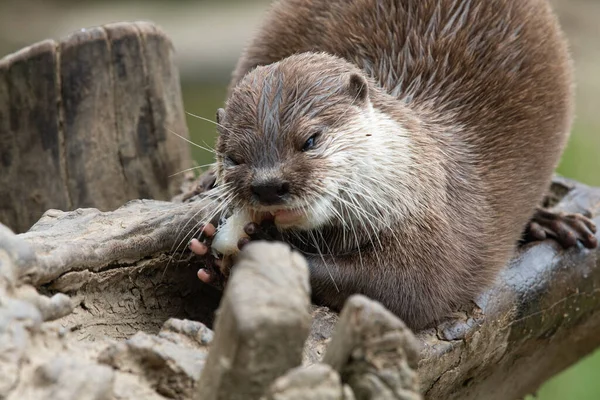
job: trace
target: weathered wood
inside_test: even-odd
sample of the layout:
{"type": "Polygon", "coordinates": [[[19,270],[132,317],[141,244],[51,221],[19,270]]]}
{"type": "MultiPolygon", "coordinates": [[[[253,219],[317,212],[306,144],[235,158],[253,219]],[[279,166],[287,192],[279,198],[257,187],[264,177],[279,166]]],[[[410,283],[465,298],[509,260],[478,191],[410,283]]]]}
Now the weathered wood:
{"type": "Polygon", "coordinates": [[[38,262],[22,278],[37,286],[46,284],[69,272],[86,271],[100,271],[110,265],[134,263],[150,255],[185,249],[202,217],[201,210],[207,205],[204,201],[182,204],[152,200],[133,200],[115,211],[101,212],[96,209],[79,209],[73,212],[50,210],[27,232],[20,236],[26,240],[35,243],[38,262]]]}
{"type": "MultiPolygon", "coordinates": [[[[206,346],[212,338],[212,332],[198,322],[169,319],[156,336],[142,333],[118,342],[102,335],[92,340],[82,340],[76,329],[64,329],[65,320],[50,322],[53,318],[59,318],[71,311],[65,307],[65,295],[57,294],[51,298],[38,294],[33,287],[22,283],[18,278],[24,270],[36,263],[34,249],[5,227],[0,225],[0,397],[9,400],[72,400],[147,399],[151,400],[178,399],[190,399],[194,384],[198,378],[207,354],[206,346]]],[[[95,319],[94,324],[103,325],[103,319],[95,319]]],[[[90,309],[99,306],[89,302],[90,309]]]]}
{"type": "Polygon", "coordinates": [[[71,208],[67,190],[63,160],[63,138],[60,126],[57,103],[59,96],[56,43],[52,41],[44,41],[5,58],[0,61],[0,221],[18,231],[23,231],[31,226],[50,206],[65,209],[71,208]]]}
{"type": "Polygon", "coordinates": [[[342,378],[352,389],[356,398],[360,400],[380,399],[385,400],[421,400],[418,376],[415,371],[419,357],[419,344],[413,334],[404,323],[378,303],[360,295],[354,295],[348,299],[341,313],[334,335],[326,353],[323,362],[330,365],[341,374],[342,378]]]}
{"type": "Polygon", "coordinates": [[[196,400],[258,400],[278,376],[301,364],[303,347],[310,329],[310,295],[307,264],[304,258],[284,244],[262,243],[250,243],[242,252],[224,293],[215,324],[215,339],[197,387],[196,400]]]}
{"type": "Polygon", "coordinates": [[[79,31],[59,42],[45,41],[0,60],[0,220],[17,232],[24,232],[47,210],[53,208],[65,210],[91,206],[104,210],[115,209],[130,199],[147,198],[166,200],[178,193],[181,176],[168,177],[191,166],[188,143],[170,132],[187,137],[178,72],[174,65],[172,44],[164,33],[150,23],[121,23],[79,31]]]}
{"type": "Polygon", "coordinates": [[[157,144],[155,154],[149,154],[149,158],[152,162],[152,169],[157,180],[163,185],[168,185],[169,193],[177,193],[182,177],[178,174],[177,179],[169,178],[170,174],[190,167],[190,152],[188,143],[178,138],[173,133],[186,137],[188,133],[184,111],[180,101],[182,97],[178,70],[175,66],[175,62],[171,41],[165,40],[166,36],[156,25],[145,22],[137,22],[135,27],[139,30],[142,41],[146,72],[146,76],[155,77],[155,79],[147,79],[146,85],[149,102],[152,111],[151,116],[153,125],[152,133],[157,144]],[[181,159],[186,160],[186,166],[181,165],[181,159]]]}
{"type": "Polygon", "coordinates": [[[326,364],[317,364],[306,368],[300,367],[292,369],[287,373],[276,380],[271,386],[263,399],[265,400],[354,400],[355,398],[350,388],[342,384],[339,374],[326,364]]]}
{"type": "MultiPolygon", "coordinates": [[[[600,249],[591,250],[576,248],[565,251],[551,240],[525,246],[499,276],[496,284],[476,301],[436,328],[417,333],[422,349],[418,370],[423,396],[430,399],[495,399],[518,398],[533,391],[550,376],[566,368],[599,346],[600,308],[600,249]]],[[[91,210],[64,213],[51,211],[29,233],[18,235],[19,240],[30,244],[39,260],[22,263],[15,273],[19,282],[32,281],[45,293],[64,292],[72,298],[76,311],[59,320],[77,343],[102,343],[108,337],[120,340],[130,338],[138,329],[154,334],[168,317],[187,317],[211,323],[216,300],[194,276],[199,264],[195,258],[178,253],[173,257],[165,256],[163,252],[175,247],[192,227],[198,219],[192,218],[203,205],[202,201],[180,204],[152,201],[135,201],[114,212],[91,210]]],[[[600,224],[600,190],[557,178],[553,186],[558,209],[574,212],[591,211],[595,221],[600,224]]],[[[305,348],[304,361],[313,363],[321,359],[324,349],[329,345],[338,317],[322,308],[314,310],[312,331],[305,348]]],[[[172,368],[170,386],[181,387],[181,382],[189,382],[190,374],[177,379],[172,368]]],[[[136,365],[135,374],[147,376],[152,364],[136,365]]],[[[147,348],[148,360],[163,356],[160,350],[147,348]]],[[[170,362],[185,364],[185,360],[172,358],[170,362]]],[[[255,276],[244,280],[244,285],[256,280],[255,276]]],[[[180,342],[181,347],[189,348],[190,343],[180,342]]],[[[285,298],[276,291],[273,298],[285,298]]]]}

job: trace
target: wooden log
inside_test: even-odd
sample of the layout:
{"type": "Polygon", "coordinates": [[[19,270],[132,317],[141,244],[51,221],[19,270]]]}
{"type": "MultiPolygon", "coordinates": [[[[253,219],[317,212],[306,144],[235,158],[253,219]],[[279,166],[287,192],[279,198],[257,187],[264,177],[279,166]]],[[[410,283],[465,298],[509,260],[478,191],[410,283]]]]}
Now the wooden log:
{"type": "Polygon", "coordinates": [[[59,97],[58,56],[56,50],[56,43],[52,41],[44,41],[0,60],[0,162],[2,167],[0,171],[0,221],[17,231],[25,231],[49,208],[53,207],[71,209],[66,180],[63,148],[64,138],[60,125],[57,103],[59,97]]]}
{"type": "Polygon", "coordinates": [[[215,324],[215,337],[204,369],[197,386],[196,400],[259,400],[276,378],[291,369],[301,365],[303,347],[310,328],[310,305],[308,273],[306,262],[300,254],[290,250],[289,245],[256,242],[249,244],[242,252],[225,291],[215,324]]]}
{"type": "Polygon", "coordinates": [[[352,389],[356,398],[360,400],[378,399],[385,400],[421,400],[418,376],[415,371],[419,357],[419,344],[413,334],[404,323],[378,303],[360,295],[354,295],[347,300],[341,313],[334,335],[326,353],[323,362],[330,365],[341,374],[342,378],[352,389]]]}
{"type": "Polygon", "coordinates": [[[312,400],[316,399],[323,400],[355,400],[354,395],[349,387],[342,384],[340,376],[329,366],[325,364],[318,364],[305,368],[299,367],[291,370],[287,373],[276,380],[271,386],[265,396],[263,400],[312,400]]]}
{"type": "Polygon", "coordinates": [[[76,32],[60,42],[45,41],[0,60],[0,221],[17,232],[26,231],[47,210],[53,208],[67,210],[84,207],[112,210],[131,199],[144,198],[166,200],[178,193],[181,177],[168,177],[191,166],[188,144],[171,132],[187,138],[178,72],[174,64],[172,44],[164,33],[150,23],[119,23],[76,32]]]}
{"type": "MultiPolygon", "coordinates": [[[[518,398],[533,392],[548,378],[571,365],[600,346],[600,296],[600,249],[573,248],[566,251],[552,240],[530,244],[519,250],[514,259],[500,274],[495,285],[450,319],[435,328],[416,333],[422,349],[418,369],[423,397],[427,399],[495,399],[518,398]]],[[[202,201],[181,204],[153,201],[133,201],[113,213],[85,210],[63,213],[51,211],[29,232],[17,236],[35,250],[38,261],[25,263],[16,271],[20,281],[32,281],[41,290],[52,294],[58,291],[68,294],[74,300],[75,312],[59,320],[66,329],[73,332],[78,342],[100,342],[109,337],[120,339],[133,335],[137,329],[154,332],[171,316],[192,318],[211,324],[215,303],[195,277],[195,272],[200,265],[194,258],[166,257],[163,253],[175,248],[185,234],[191,232],[196,212],[203,207],[202,201]]],[[[557,209],[572,212],[591,212],[595,222],[600,224],[600,190],[557,177],[552,185],[557,209]]],[[[304,362],[318,362],[329,345],[338,316],[318,307],[313,314],[313,326],[305,348],[304,362]]]]}
{"type": "Polygon", "coordinates": [[[185,246],[197,229],[198,224],[203,220],[200,211],[206,207],[206,201],[182,204],[151,200],[133,200],[115,211],[101,212],[96,209],[81,209],[71,212],[50,210],[27,232],[19,236],[32,243],[35,243],[37,262],[22,272],[21,279],[38,286],[47,284],[68,273],[83,271],[97,272],[106,269],[109,265],[134,263],[150,255],[185,250],[185,246]]]}

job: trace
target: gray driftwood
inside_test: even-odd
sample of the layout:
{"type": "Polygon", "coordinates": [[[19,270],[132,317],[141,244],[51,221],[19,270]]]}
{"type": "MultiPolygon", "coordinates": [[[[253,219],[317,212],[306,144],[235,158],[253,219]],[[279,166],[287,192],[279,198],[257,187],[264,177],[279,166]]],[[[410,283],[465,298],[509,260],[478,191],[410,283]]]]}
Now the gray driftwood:
{"type": "Polygon", "coordinates": [[[114,210],[128,200],[140,198],[169,199],[177,192],[180,179],[168,177],[190,166],[189,145],[169,131],[187,137],[178,73],[173,61],[173,47],[165,34],[152,24],[139,22],[115,24],[79,31],[59,42],[47,40],[0,59],[0,221],[18,232],[24,232],[47,210],[53,208],[67,210],[91,206],[104,210],[114,210]]]}
{"type": "Polygon", "coordinates": [[[419,345],[411,331],[396,317],[381,305],[362,296],[356,295],[348,299],[338,321],[335,333],[322,362],[329,364],[341,374],[342,378],[352,389],[357,399],[382,399],[417,400],[421,398],[419,391],[419,381],[415,371],[419,357],[419,345]]]}
{"type": "Polygon", "coordinates": [[[224,293],[215,327],[215,338],[204,370],[198,384],[196,400],[258,400],[276,378],[292,368],[301,365],[303,347],[308,335],[311,321],[309,278],[305,259],[286,245],[277,243],[270,244],[257,242],[250,244],[242,253],[224,293]]]}
{"type": "Polygon", "coordinates": [[[316,399],[323,400],[355,400],[355,396],[349,386],[343,385],[339,374],[329,366],[325,364],[316,364],[306,367],[298,367],[289,371],[284,375],[278,378],[269,388],[263,400],[312,400],[316,399]]]}
{"type": "MultiPolygon", "coordinates": [[[[173,251],[195,224],[194,214],[203,206],[203,202],[175,203],[156,201],[134,201],[113,212],[101,212],[93,209],[68,212],[49,211],[29,232],[16,236],[5,232],[0,244],[2,259],[2,279],[11,289],[3,289],[1,312],[15,317],[0,318],[0,331],[5,332],[1,344],[22,350],[0,358],[0,368],[11,373],[0,374],[7,383],[0,384],[8,398],[21,398],[26,382],[44,382],[44,390],[61,383],[72,370],[98,371],[98,377],[105,377],[93,385],[108,385],[110,391],[129,399],[141,393],[150,398],[190,398],[200,374],[206,355],[205,341],[195,339],[204,328],[191,321],[171,320],[161,332],[161,326],[171,318],[201,321],[211,328],[220,294],[194,278],[200,262],[184,250],[173,251]],[[32,282],[39,292],[51,296],[66,294],[72,299],[68,308],[60,296],[52,300],[36,300],[26,282],[32,282]],[[195,327],[173,333],[172,326],[190,324],[195,327]],[[14,304],[28,304],[28,315],[14,304]],[[53,375],[50,381],[34,377],[53,375]],[[41,322],[46,318],[58,318],[55,322],[41,322]],[[183,335],[185,339],[174,340],[174,335],[183,335]],[[18,360],[31,359],[30,364],[18,360]],[[24,329],[32,324],[36,329],[24,329]]],[[[417,370],[423,396],[430,399],[498,399],[517,398],[533,391],[549,377],[577,361],[600,345],[600,297],[596,295],[600,289],[599,250],[577,248],[564,251],[552,240],[525,246],[499,276],[496,285],[436,329],[416,333],[421,350],[417,370]]],[[[358,345],[349,358],[334,355],[345,353],[335,350],[344,340],[331,339],[339,317],[325,309],[314,307],[312,327],[304,349],[303,365],[316,364],[331,350],[325,358],[341,372],[340,381],[352,393],[345,371],[365,343],[346,336],[345,342],[358,345]]],[[[599,224],[600,190],[557,177],[552,187],[557,208],[570,211],[591,211],[599,224]]],[[[266,396],[277,396],[287,392],[293,398],[299,379],[314,383],[315,375],[296,369],[277,379],[266,396]]],[[[392,345],[374,348],[393,352],[381,354],[384,360],[399,347],[392,345]]],[[[387,342],[380,337],[375,343],[402,343],[401,336],[387,342]]],[[[272,301],[286,301],[286,297],[277,294],[272,301]]],[[[79,398],[70,392],[64,398],[79,398]]],[[[368,358],[361,361],[368,367],[368,358]]]]}

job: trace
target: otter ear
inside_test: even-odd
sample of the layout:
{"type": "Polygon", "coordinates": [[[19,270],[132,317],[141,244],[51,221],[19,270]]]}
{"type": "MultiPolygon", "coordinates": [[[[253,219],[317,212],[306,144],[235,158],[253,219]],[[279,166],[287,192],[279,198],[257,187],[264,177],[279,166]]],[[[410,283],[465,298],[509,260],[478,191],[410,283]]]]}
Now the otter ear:
{"type": "Polygon", "coordinates": [[[225,130],[222,124],[224,122],[225,118],[225,110],[222,108],[218,108],[217,112],[216,113],[216,117],[217,131],[219,135],[223,134],[224,130],[225,130]]]}
{"type": "Polygon", "coordinates": [[[225,110],[222,108],[218,108],[217,112],[216,113],[216,122],[219,124],[223,122],[225,117],[225,110]]]}
{"type": "Polygon", "coordinates": [[[368,84],[365,78],[359,74],[355,73],[352,73],[349,78],[348,87],[349,92],[352,98],[356,101],[366,101],[368,97],[368,84]]]}

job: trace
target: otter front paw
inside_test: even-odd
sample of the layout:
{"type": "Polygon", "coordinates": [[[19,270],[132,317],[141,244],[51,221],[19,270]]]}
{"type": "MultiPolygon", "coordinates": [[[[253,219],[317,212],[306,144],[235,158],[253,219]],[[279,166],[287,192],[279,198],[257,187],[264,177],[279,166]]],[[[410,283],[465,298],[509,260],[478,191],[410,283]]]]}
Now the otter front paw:
{"type": "Polygon", "coordinates": [[[594,223],[584,215],[550,211],[542,208],[537,208],[532,218],[527,225],[524,235],[524,241],[528,242],[535,241],[540,241],[548,238],[552,238],[559,242],[564,248],[568,248],[576,246],[578,240],[587,248],[592,249],[598,246],[598,241],[594,234],[596,233],[597,229],[594,223]]]}
{"type": "Polygon", "coordinates": [[[195,254],[201,257],[203,262],[203,267],[198,270],[197,275],[202,282],[209,284],[218,288],[223,289],[228,277],[232,262],[230,257],[217,258],[213,253],[211,247],[212,240],[216,232],[215,224],[209,223],[203,227],[199,238],[193,238],[189,244],[189,249],[195,254]]]}
{"type": "Polygon", "coordinates": [[[216,173],[211,169],[204,172],[201,176],[197,178],[196,183],[194,187],[191,191],[184,193],[182,197],[182,201],[185,202],[193,197],[206,192],[214,188],[216,183],[216,173]]]}
{"type": "MultiPolygon", "coordinates": [[[[226,256],[217,257],[211,246],[217,230],[213,223],[209,223],[201,229],[201,233],[199,238],[194,238],[189,242],[189,247],[192,252],[202,258],[204,266],[198,270],[197,276],[203,282],[219,288],[223,289],[228,279],[235,261],[235,254],[226,256]]],[[[281,234],[276,227],[272,219],[266,219],[259,224],[252,222],[247,223],[244,227],[244,232],[247,236],[240,238],[237,242],[237,246],[240,251],[247,244],[252,241],[260,240],[271,241],[282,241],[283,239],[281,234]]]]}
{"type": "Polygon", "coordinates": [[[275,224],[273,219],[266,218],[259,224],[253,222],[247,223],[244,227],[244,232],[248,237],[240,239],[237,246],[241,249],[248,243],[252,241],[262,240],[265,241],[283,241],[283,237],[281,233],[277,228],[275,224]]]}

